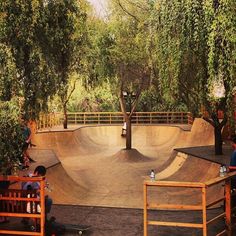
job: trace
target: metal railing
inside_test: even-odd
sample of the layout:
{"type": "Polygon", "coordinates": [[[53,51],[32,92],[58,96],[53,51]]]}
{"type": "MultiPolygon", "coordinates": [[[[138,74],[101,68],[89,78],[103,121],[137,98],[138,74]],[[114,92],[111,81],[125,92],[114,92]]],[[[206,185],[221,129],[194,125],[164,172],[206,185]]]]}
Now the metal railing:
{"type": "MultiPolygon", "coordinates": [[[[221,218],[225,217],[226,227],[223,231],[220,232],[216,235],[221,235],[226,234],[230,236],[232,235],[232,229],[233,225],[231,219],[231,211],[235,210],[235,208],[231,209],[231,178],[235,176],[236,172],[232,172],[223,177],[218,177],[204,183],[196,182],[185,182],[163,181],[144,181],[144,236],[148,236],[148,225],[162,226],[181,227],[185,227],[202,229],[203,233],[202,236],[208,236],[207,229],[209,225],[214,223],[221,218]],[[165,188],[171,187],[180,188],[189,188],[198,190],[201,197],[201,204],[196,205],[174,204],[158,204],[153,202],[149,202],[148,195],[148,189],[152,187],[165,188]],[[165,210],[198,210],[202,211],[202,222],[198,223],[172,222],[168,221],[148,220],[148,210],[165,210]],[[207,203],[207,192],[213,185],[221,184],[225,186],[224,193],[225,191],[224,197],[220,196],[213,202],[207,203]],[[207,209],[221,202],[225,202],[225,211],[219,214],[211,219],[207,219],[207,209]]],[[[182,196],[183,198],[186,196],[182,196]]]]}
{"type": "MultiPolygon", "coordinates": [[[[132,118],[132,123],[135,124],[193,124],[193,119],[191,112],[134,112],[132,118]]],[[[79,124],[83,125],[90,124],[122,124],[124,121],[124,117],[122,112],[77,112],[73,113],[67,113],[68,120],[68,124],[79,124]]],[[[63,113],[52,113],[54,114],[41,115],[37,123],[37,129],[49,128],[63,123],[63,113]]]]}

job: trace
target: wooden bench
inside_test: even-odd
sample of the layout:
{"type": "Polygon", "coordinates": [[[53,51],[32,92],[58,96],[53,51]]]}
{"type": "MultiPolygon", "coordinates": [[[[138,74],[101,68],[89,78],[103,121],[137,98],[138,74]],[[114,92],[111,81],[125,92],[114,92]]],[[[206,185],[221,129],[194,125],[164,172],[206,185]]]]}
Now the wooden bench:
{"type": "Polygon", "coordinates": [[[45,177],[27,177],[5,176],[0,176],[0,181],[5,180],[3,181],[18,182],[40,182],[41,189],[39,193],[35,190],[10,189],[0,189],[0,216],[9,218],[14,217],[24,218],[28,219],[31,218],[36,226],[36,223],[39,223],[40,227],[39,232],[26,231],[22,231],[4,230],[0,229],[0,234],[25,235],[44,235],[45,213],[45,198],[37,196],[45,196],[44,190],[45,182],[45,177]]]}

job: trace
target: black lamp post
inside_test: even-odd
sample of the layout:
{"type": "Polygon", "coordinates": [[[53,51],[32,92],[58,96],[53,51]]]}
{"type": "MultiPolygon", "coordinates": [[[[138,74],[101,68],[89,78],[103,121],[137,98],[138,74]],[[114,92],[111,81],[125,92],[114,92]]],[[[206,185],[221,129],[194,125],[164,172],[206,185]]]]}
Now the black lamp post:
{"type": "Polygon", "coordinates": [[[134,92],[124,91],[123,90],[123,95],[127,105],[129,106],[129,112],[131,112],[133,102],[134,102],[136,95],[134,92]]]}

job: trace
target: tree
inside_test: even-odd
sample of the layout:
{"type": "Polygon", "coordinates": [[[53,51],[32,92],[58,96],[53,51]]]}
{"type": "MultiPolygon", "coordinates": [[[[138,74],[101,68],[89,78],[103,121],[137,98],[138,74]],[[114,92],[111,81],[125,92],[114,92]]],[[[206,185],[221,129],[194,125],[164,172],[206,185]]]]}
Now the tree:
{"type": "Polygon", "coordinates": [[[3,101],[10,101],[13,96],[18,94],[19,84],[16,77],[16,67],[10,48],[5,45],[0,43],[0,100],[3,101]]]}
{"type": "Polygon", "coordinates": [[[206,1],[200,0],[196,1],[190,0],[172,2],[164,0],[156,3],[154,10],[156,15],[155,25],[156,31],[156,53],[155,57],[159,60],[159,75],[161,86],[161,91],[165,93],[170,98],[176,100],[182,100],[195,115],[199,114],[201,105],[204,105],[208,111],[209,117],[204,118],[215,127],[215,154],[222,154],[222,145],[221,130],[227,121],[227,117],[231,112],[229,108],[232,100],[232,90],[235,85],[235,67],[233,62],[235,58],[235,44],[234,40],[235,36],[235,26],[234,1],[212,1],[206,1]],[[218,83],[222,84],[225,90],[225,96],[221,98],[216,102],[212,92],[212,86],[218,83]],[[223,109],[224,113],[224,119],[220,121],[217,114],[219,109],[223,109]]]}
{"type": "Polygon", "coordinates": [[[131,132],[132,116],[136,107],[142,91],[149,86],[150,80],[149,53],[148,55],[146,40],[144,40],[147,30],[145,26],[142,13],[142,9],[140,9],[140,4],[137,5],[130,2],[125,5],[128,8],[125,8],[121,1],[113,1],[111,17],[108,22],[110,31],[109,34],[111,40],[112,38],[112,43],[109,48],[109,60],[112,70],[110,70],[113,74],[113,78],[117,79],[117,85],[121,109],[123,113],[127,128],[126,139],[126,149],[132,149],[132,136],[131,132]],[[128,101],[125,100],[127,97],[128,101]]]}
{"type": "Polygon", "coordinates": [[[205,119],[214,126],[215,134],[215,150],[216,154],[222,154],[222,141],[221,132],[229,117],[231,122],[231,128],[235,131],[235,120],[233,115],[234,111],[233,100],[233,91],[236,85],[235,75],[236,76],[235,56],[236,44],[235,40],[236,34],[236,23],[235,9],[236,5],[235,1],[221,1],[215,0],[211,6],[208,0],[206,4],[206,17],[208,20],[208,33],[209,31],[208,40],[209,50],[208,55],[209,87],[213,87],[213,92],[217,87],[222,90],[220,97],[217,90],[214,93],[217,100],[212,102],[212,99],[210,105],[213,105],[213,109],[209,107],[209,101],[207,104],[208,111],[211,119],[207,118],[205,119]],[[221,122],[217,115],[219,110],[223,111],[223,119],[221,122]],[[214,110],[215,105],[215,112],[214,110]]]}
{"type": "Polygon", "coordinates": [[[53,67],[58,84],[57,85],[57,91],[63,105],[64,119],[64,128],[67,128],[67,104],[71,94],[68,90],[69,86],[69,81],[70,77],[74,72],[79,70],[80,66],[81,66],[80,61],[84,51],[82,51],[86,30],[86,15],[81,6],[82,5],[78,5],[78,1],[73,0],[73,1],[62,0],[58,1],[48,1],[46,5],[44,6],[45,10],[44,20],[42,23],[45,30],[43,35],[41,35],[41,44],[45,46],[43,51],[46,56],[48,63],[53,67]]]}
{"type": "Polygon", "coordinates": [[[13,1],[7,0],[5,1],[1,1],[0,6],[1,18],[0,25],[1,31],[0,38],[0,42],[5,45],[10,49],[16,68],[16,73],[13,77],[17,79],[19,86],[19,95],[24,98],[23,104],[23,108],[26,117],[36,118],[40,111],[47,108],[47,103],[49,96],[55,93],[56,83],[54,78],[52,69],[45,60],[42,53],[42,47],[39,47],[39,40],[38,36],[42,34],[41,19],[42,13],[44,10],[43,2],[39,0],[13,1]]]}
{"type": "Polygon", "coordinates": [[[0,173],[4,173],[15,164],[19,163],[20,157],[21,159],[22,150],[22,146],[24,142],[24,140],[20,122],[19,118],[20,112],[19,106],[17,105],[16,100],[12,100],[6,102],[0,101],[0,140],[1,138],[0,145],[0,153],[1,151],[0,160],[0,173]]]}

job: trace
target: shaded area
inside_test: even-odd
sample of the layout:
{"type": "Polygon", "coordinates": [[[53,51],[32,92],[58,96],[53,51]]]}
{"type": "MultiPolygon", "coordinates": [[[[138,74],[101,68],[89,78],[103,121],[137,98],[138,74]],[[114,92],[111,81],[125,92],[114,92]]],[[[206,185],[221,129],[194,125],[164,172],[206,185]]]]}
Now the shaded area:
{"type": "MultiPolygon", "coordinates": [[[[90,225],[91,229],[89,231],[84,233],[84,235],[97,236],[143,236],[143,210],[141,209],[117,208],[85,206],[62,205],[53,205],[50,216],[56,216],[56,221],[60,223],[69,224],[90,225]]],[[[201,212],[197,211],[150,211],[149,217],[153,219],[166,221],[200,223],[201,221],[201,212]]],[[[148,236],[165,236],[169,235],[174,236],[202,236],[202,230],[197,229],[174,227],[170,227],[148,226],[148,236]]],[[[211,236],[215,235],[224,228],[224,222],[222,218],[215,223],[209,226],[208,235],[211,236]]],[[[21,219],[13,218],[9,223],[1,225],[1,228],[15,229],[24,230],[23,226],[20,222],[21,219]]],[[[222,212],[222,208],[208,210],[208,215],[209,219],[222,212]]],[[[77,235],[75,232],[68,232],[64,234],[67,236],[77,235]]]]}
{"type": "Polygon", "coordinates": [[[230,157],[233,151],[231,145],[227,144],[224,144],[223,147],[223,154],[221,155],[215,155],[215,150],[214,146],[205,146],[195,147],[181,148],[177,148],[174,150],[181,152],[209,161],[220,164],[229,165],[230,161],[230,157]]]}
{"type": "MultiPolygon", "coordinates": [[[[67,223],[91,225],[92,226],[91,231],[88,235],[101,236],[139,236],[143,236],[143,210],[141,209],[118,208],[100,207],[67,206],[59,205],[54,205],[51,214],[57,217],[57,221],[67,223]]],[[[194,222],[196,223],[201,221],[201,212],[195,211],[150,211],[150,218],[168,221],[187,222],[194,222]]],[[[198,229],[171,227],[166,227],[148,226],[149,231],[147,235],[151,236],[158,235],[185,236],[202,235],[202,231],[198,229]]],[[[209,235],[212,236],[217,234],[217,232],[225,226],[223,220],[221,220],[209,227],[209,235]]],[[[211,219],[212,217],[223,210],[219,208],[217,209],[209,210],[208,215],[211,219]]]]}

